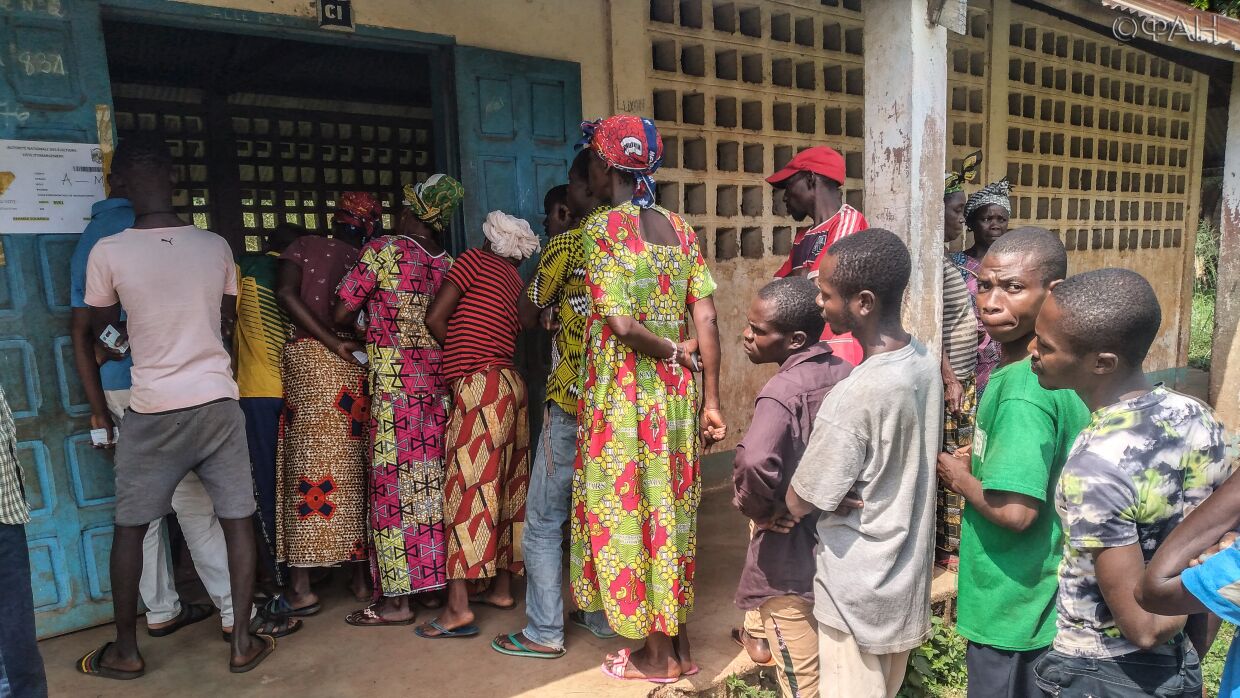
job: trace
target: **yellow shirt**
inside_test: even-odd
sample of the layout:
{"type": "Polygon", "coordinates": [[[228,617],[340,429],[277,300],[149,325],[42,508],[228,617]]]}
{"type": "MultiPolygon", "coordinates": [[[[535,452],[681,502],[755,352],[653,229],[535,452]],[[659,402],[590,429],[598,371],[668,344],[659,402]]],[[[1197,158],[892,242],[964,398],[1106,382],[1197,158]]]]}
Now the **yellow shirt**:
{"type": "Polygon", "coordinates": [[[281,375],[282,354],[287,335],[288,319],[277,304],[275,296],[277,255],[273,253],[243,255],[238,266],[239,290],[237,300],[238,319],[234,334],[234,352],[236,359],[236,378],[241,398],[278,398],[283,397],[281,375]]]}

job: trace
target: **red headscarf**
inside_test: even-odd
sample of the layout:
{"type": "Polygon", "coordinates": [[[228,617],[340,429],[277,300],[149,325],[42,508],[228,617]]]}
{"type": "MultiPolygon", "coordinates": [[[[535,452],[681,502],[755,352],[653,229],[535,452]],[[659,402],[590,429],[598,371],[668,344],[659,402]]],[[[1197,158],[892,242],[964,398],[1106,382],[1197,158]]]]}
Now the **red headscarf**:
{"type": "Polygon", "coordinates": [[[589,144],[610,167],[634,174],[638,183],[632,202],[643,208],[648,208],[654,204],[654,182],[651,176],[661,165],[663,153],[663,144],[653,121],[632,115],[615,115],[606,119],[582,123],[582,130],[589,144]]]}
{"type": "Polygon", "coordinates": [[[370,193],[352,191],[341,193],[334,216],[334,222],[350,226],[359,229],[368,238],[373,236],[379,228],[382,214],[382,207],[377,197],[370,193]]]}

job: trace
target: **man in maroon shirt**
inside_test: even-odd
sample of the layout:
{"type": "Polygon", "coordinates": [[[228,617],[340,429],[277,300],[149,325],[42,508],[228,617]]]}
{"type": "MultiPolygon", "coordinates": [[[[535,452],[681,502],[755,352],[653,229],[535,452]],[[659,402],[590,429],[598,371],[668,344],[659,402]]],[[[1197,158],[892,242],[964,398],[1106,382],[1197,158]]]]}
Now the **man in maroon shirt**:
{"type": "MultiPolygon", "coordinates": [[[[843,202],[840,189],[845,179],[845,160],[839,153],[828,146],[815,146],[799,152],[787,165],[765,180],[772,186],[783,191],[783,198],[789,215],[799,222],[810,219],[813,225],[797,232],[788,258],[775,275],[780,278],[797,275],[815,278],[822,255],[837,240],[869,227],[862,213],[843,202]]],[[[861,346],[848,334],[837,336],[826,327],[820,339],[830,343],[835,354],[854,365],[862,360],[861,346]]]]}
{"type": "MultiPolygon", "coordinates": [[[[817,289],[812,281],[795,276],[773,281],[760,290],[748,310],[743,349],[753,364],[780,363],[779,372],[768,381],[756,399],[751,426],[736,450],[734,465],[734,505],[753,522],[753,534],[735,598],[737,606],[748,611],[746,625],[757,633],[752,612],[759,614],[769,654],[773,653],[782,695],[814,698],[818,695],[818,635],[813,613],[813,581],[815,570],[816,518],[811,516],[797,523],[783,505],[787,487],[805,449],[817,410],[827,392],[851,372],[852,366],[834,354],[829,343],[816,341],[826,324],[816,303],[817,289]]],[[[754,655],[758,645],[745,629],[732,633],[754,655]]]]}

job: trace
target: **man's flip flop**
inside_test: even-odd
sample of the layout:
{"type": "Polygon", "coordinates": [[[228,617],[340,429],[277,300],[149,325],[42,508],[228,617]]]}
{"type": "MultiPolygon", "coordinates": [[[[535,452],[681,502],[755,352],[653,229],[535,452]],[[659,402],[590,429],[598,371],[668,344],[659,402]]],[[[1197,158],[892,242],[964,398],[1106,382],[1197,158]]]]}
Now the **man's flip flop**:
{"type": "Polygon", "coordinates": [[[427,639],[459,638],[470,637],[479,634],[479,628],[475,625],[469,625],[463,626],[453,629],[446,628],[439,623],[439,619],[437,618],[424,625],[417,628],[414,631],[417,636],[427,639]],[[424,629],[428,627],[434,630],[438,634],[431,635],[424,629]]]}
{"type": "Polygon", "coordinates": [[[77,662],[76,668],[79,673],[104,678],[119,680],[129,680],[136,679],[144,675],[145,670],[129,671],[110,668],[102,665],[101,660],[105,652],[114,643],[108,642],[100,647],[89,652],[77,662]]]}
{"type": "Polygon", "coordinates": [[[258,638],[266,643],[266,647],[257,655],[252,659],[246,663],[240,666],[229,664],[229,669],[231,673],[245,673],[250,671],[256,667],[276,649],[276,639],[268,635],[257,635],[258,638]]]}
{"type": "Polygon", "coordinates": [[[376,604],[371,604],[363,609],[352,612],[346,616],[346,621],[349,625],[361,627],[384,626],[403,626],[415,623],[416,617],[400,620],[389,620],[382,617],[375,609],[376,604]]]}
{"type": "Polygon", "coordinates": [[[586,622],[584,612],[577,610],[569,613],[569,619],[575,624],[587,630],[597,638],[602,639],[612,639],[618,637],[618,634],[613,631],[607,634],[601,633],[592,627],[586,622]]]}
{"type": "Polygon", "coordinates": [[[168,636],[187,626],[197,623],[212,616],[215,610],[214,606],[207,604],[197,604],[187,603],[182,605],[180,612],[176,618],[168,625],[158,628],[148,628],[147,632],[150,637],[159,638],[168,636]]]}
{"type": "Polygon", "coordinates": [[[497,638],[492,640],[491,647],[494,651],[510,656],[546,659],[557,659],[564,656],[567,651],[563,648],[553,652],[548,652],[527,648],[519,639],[521,633],[513,633],[503,636],[508,642],[518,648],[515,650],[507,648],[500,644],[497,638]]]}
{"type": "Polygon", "coordinates": [[[631,660],[629,648],[620,649],[614,658],[604,661],[600,667],[603,673],[613,679],[631,681],[646,681],[657,684],[664,685],[676,683],[680,680],[681,676],[673,677],[649,677],[625,676],[631,660]]]}
{"type": "Polygon", "coordinates": [[[317,602],[300,608],[293,608],[285,595],[279,593],[264,604],[260,612],[264,615],[270,617],[274,616],[281,617],[305,617],[317,614],[321,609],[321,603],[317,602]]]}

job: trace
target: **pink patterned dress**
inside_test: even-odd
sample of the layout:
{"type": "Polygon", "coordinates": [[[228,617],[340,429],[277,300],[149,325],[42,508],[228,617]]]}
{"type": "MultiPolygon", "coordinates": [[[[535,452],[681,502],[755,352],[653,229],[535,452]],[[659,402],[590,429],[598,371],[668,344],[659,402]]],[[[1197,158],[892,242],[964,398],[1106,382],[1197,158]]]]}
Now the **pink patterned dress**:
{"type": "Polygon", "coordinates": [[[449,394],[441,373],[442,350],[424,325],[427,308],[445,278],[453,260],[445,253],[433,256],[413,239],[401,236],[384,236],[367,243],[357,264],[345,276],[336,295],[351,311],[363,307],[367,314],[367,348],[371,401],[370,424],[373,455],[369,473],[369,520],[373,553],[370,559],[377,589],[385,596],[397,596],[445,587],[445,534],[443,516],[444,442],[449,394]]]}

